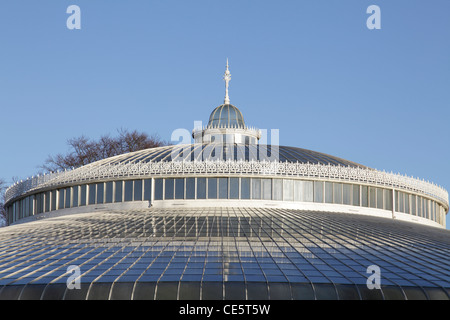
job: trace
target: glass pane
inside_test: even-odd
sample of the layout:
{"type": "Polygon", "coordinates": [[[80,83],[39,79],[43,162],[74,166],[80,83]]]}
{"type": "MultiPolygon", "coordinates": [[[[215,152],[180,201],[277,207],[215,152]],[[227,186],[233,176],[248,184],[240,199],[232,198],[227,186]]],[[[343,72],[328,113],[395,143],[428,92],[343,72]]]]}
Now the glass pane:
{"type": "Polygon", "coordinates": [[[302,184],[300,180],[294,180],[294,201],[302,201],[302,184]]]}
{"type": "Polygon", "coordinates": [[[87,202],[86,191],[87,193],[87,185],[81,185],[80,190],[80,206],[85,206],[87,202]]]}
{"type": "Polygon", "coordinates": [[[96,186],[95,184],[89,184],[89,197],[88,202],[91,206],[91,204],[95,204],[96,186]]]}
{"type": "Polygon", "coordinates": [[[314,181],[314,202],[322,203],[323,201],[323,194],[324,182],[320,181],[314,181]]]}
{"type": "Polygon", "coordinates": [[[184,179],[182,178],[176,178],[175,181],[175,199],[184,199],[184,179]]]}
{"type": "Polygon", "coordinates": [[[116,181],[115,184],[115,197],[114,201],[118,203],[123,201],[123,181],[116,181]]]}
{"type": "Polygon", "coordinates": [[[408,199],[407,194],[403,193],[404,192],[399,192],[400,209],[401,212],[406,213],[407,213],[406,207],[406,203],[408,199]]]}
{"type": "Polygon", "coordinates": [[[74,207],[78,207],[79,197],[79,186],[74,186],[72,192],[72,206],[74,207]]]}
{"type": "Polygon", "coordinates": [[[422,215],[422,197],[418,196],[417,197],[417,214],[420,218],[422,215]]]}
{"type": "Polygon", "coordinates": [[[186,199],[195,199],[195,178],[186,178],[186,199]]]}
{"type": "Polygon", "coordinates": [[[271,179],[261,179],[262,189],[262,198],[266,200],[271,200],[272,198],[272,183],[271,179]]]}
{"type": "Polygon", "coordinates": [[[303,189],[302,195],[303,199],[303,201],[310,202],[314,201],[313,200],[313,182],[311,181],[302,181],[303,189]]]}
{"type": "Polygon", "coordinates": [[[333,189],[334,195],[333,202],[337,204],[342,204],[342,184],[340,183],[333,183],[333,189]]]}
{"type": "Polygon", "coordinates": [[[349,205],[353,204],[351,202],[352,190],[352,186],[348,184],[343,184],[343,204],[349,205]]]}
{"type": "Polygon", "coordinates": [[[261,179],[253,178],[252,179],[252,199],[261,199],[261,179]]]}
{"type": "Polygon", "coordinates": [[[52,201],[52,206],[51,210],[54,211],[52,210],[56,210],[56,200],[57,194],[56,190],[52,190],[52,197],[51,195],[52,201]]]}
{"type": "Polygon", "coordinates": [[[217,199],[217,178],[208,178],[208,199],[217,199]]]}
{"type": "Polygon", "coordinates": [[[294,191],[293,180],[287,179],[283,179],[283,200],[286,201],[294,201],[294,191]]]}
{"type": "Polygon", "coordinates": [[[165,199],[168,200],[174,199],[174,179],[172,178],[167,178],[169,179],[165,179],[165,199]]]}
{"type": "Polygon", "coordinates": [[[416,216],[417,214],[416,197],[415,195],[411,195],[411,214],[412,214],[416,216]]]}
{"type": "Polygon", "coordinates": [[[132,201],[133,199],[133,181],[131,180],[126,180],[128,181],[124,181],[124,201],[132,201]]]}
{"type": "Polygon", "coordinates": [[[230,178],[230,199],[239,199],[239,178],[230,178]]]}
{"type": "Polygon", "coordinates": [[[97,203],[100,204],[104,203],[104,183],[98,183],[97,186],[97,203]]]}
{"type": "Polygon", "coordinates": [[[71,206],[71,189],[70,187],[65,189],[65,208],[70,208],[71,206]]]}
{"type": "Polygon", "coordinates": [[[373,187],[369,187],[369,206],[372,208],[376,208],[376,189],[373,187]]]}
{"type": "Polygon", "coordinates": [[[384,209],[388,210],[392,210],[392,190],[386,189],[384,189],[384,209]]]}
{"type": "Polygon", "coordinates": [[[50,191],[47,191],[45,194],[45,212],[49,212],[51,207],[50,206],[50,201],[51,197],[50,195],[50,191]]]}
{"type": "Polygon", "coordinates": [[[142,201],[142,180],[134,180],[134,201],[142,201]]]}
{"type": "Polygon", "coordinates": [[[241,199],[250,199],[250,178],[241,178],[241,199]]]}
{"type": "Polygon", "coordinates": [[[228,178],[219,178],[219,198],[222,199],[228,199],[228,178]]]}
{"type": "Polygon", "coordinates": [[[206,199],[206,178],[197,178],[197,199],[206,199]]]}
{"type": "Polygon", "coordinates": [[[383,209],[383,189],[379,188],[376,189],[377,197],[377,208],[382,209],[383,209]]]}
{"type": "Polygon", "coordinates": [[[325,203],[333,203],[333,184],[330,182],[325,182],[325,203]]]}
{"type": "Polygon", "coordinates": [[[368,187],[366,186],[361,186],[361,205],[364,207],[368,207],[368,187]]]}
{"type": "Polygon", "coordinates": [[[274,179],[272,180],[273,184],[273,200],[282,200],[283,198],[283,180],[281,179],[274,179]]]}
{"type": "Polygon", "coordinates": [[[404,195],[405,207],[405,213],[410,213],[410,195],[405,193],[404,195]]]}
{"type": "Polygon", "coordinates": [[[64,207],[65,193],[65,189],[59,189],[58,192],[58,201],[59,199],[58,205],[58,209],[63,209],[64,207]]]}
{"type": "Polygon", "coordinates": [[[152,180],[150,179],[145,179],[144,182],[144,194],[143,199],[146,201],[151,201],[152,187],[152,180]]]}
{"type": "Polygon", "coordinates": [[[155,179],[155,191],[154,196],[155,200],[162,200],[163,198],[163,179],[155,179]]]}
{"type": "Polygon", "coordinates": [[[106,192],[105,203],[112,203],[113,201],[113,183],[114,182],[110,181],[106,183],[106,192]]]}
{"type": "Polygon", "coordinates": [[[43,195],[42,193],[35,195],[36,203],[36,213],[42,213],[43,211],[42,201],[43,195]]]}
{"type": "Polygon", "coordinates": [[[353,185],[352,188],[353,188],[352,203],[355,206],[359,206],[360,204],[360,186],[358,185],[353,185]]]}

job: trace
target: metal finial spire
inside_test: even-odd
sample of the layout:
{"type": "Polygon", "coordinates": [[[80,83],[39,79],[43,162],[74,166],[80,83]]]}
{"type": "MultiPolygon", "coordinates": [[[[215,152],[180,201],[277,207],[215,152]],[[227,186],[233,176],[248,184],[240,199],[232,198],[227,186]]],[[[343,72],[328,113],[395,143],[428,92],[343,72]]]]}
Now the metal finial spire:
{"type": "Polygon", "coordinates": [[[227,57],[227,61],[226,70],[224,76],[226,92],[225,93],[225,97],[224,104],[230,104],[230,101],[228,93],[229,82],[231,79],[231,74],[229,70],[228,58],[227,57]]]}

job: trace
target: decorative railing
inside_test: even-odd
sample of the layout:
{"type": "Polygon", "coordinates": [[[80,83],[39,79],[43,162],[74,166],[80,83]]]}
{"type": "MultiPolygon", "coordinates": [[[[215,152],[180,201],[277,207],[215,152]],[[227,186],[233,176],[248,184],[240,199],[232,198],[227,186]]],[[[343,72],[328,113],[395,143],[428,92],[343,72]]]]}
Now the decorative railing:
{"type": "Polygon", "coordinates": [[[400,189],[425,194],[441,201],[448,208],[449,199],[447,191],[436,184],[412,177],[366,168],[304,163],[231,160],[224,161],[220,160],[214,161],[207,160],[203,161],[182,161],[135,163],[124,163],[97,165],[92,164],[76,169],[34,177],[17,183],[6,190],[6,202],[25,194],[39,189],[90,181],[135,177],[144,177],[166,175],[215,175],[219,174],[234,175],[259,175],[307,178],[315,180],[328,180],[346,182],[356,182],[400,189]]]}

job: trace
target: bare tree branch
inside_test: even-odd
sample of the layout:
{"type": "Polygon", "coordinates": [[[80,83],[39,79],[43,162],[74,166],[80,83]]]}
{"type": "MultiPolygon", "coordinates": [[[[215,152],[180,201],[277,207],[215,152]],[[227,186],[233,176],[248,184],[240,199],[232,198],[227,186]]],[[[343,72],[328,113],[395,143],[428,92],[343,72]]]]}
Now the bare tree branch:
{"type": "Polygon", "coordinates": [[[51,172],[79,167],[102,159],[125,153],[130,152],[167,145],[167,143],[163,141],[156,135],[149,136],[147,133],[139,132],[135,130],[131,132],[125,129],[119,129],[117,138],[109,135],[103,135],[97,140],[92,140],[83,135],[79,137],[68,139],[68,143],[70,151],[66,154],[57,154],[54,156],[49,156],[40,168],[46,171],[51,172]]]}

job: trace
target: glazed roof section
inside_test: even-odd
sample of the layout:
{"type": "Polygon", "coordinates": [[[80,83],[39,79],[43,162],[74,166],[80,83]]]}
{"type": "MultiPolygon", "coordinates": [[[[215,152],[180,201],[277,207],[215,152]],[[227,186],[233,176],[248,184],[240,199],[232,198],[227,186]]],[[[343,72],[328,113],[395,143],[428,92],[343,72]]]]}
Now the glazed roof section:
{"type": "Polygon", "coordinates": [[[134,211],[107,211],[63,216],[0,229],[0,298],[17,299],[197,299],[370,299],[448,299],[450,280],[449,231],[398,221],[393,222],[380,218],[354,215],[290,210],[244,208],[154,209],[134,211]],[[367,290],[367,267],[377,265],[381,271],[381,290],[367,290]],[[80,267],[81,290],[67,290],[66,282],[71,273],[66,270],[71,264],[80,267]]]}
{"type": "Polygon", "coordinates": [[[99,165],[125,163],[132,163],[165,162],[182,160],[193,161],[218,160],[270,161],[298,163],[305,163],[365,168],[366,166],[350,161],[326,154],[296,147],[263,145],[261,144],[255,145],[211,143],[213,144],[174,145],[165,147],[154,148],[121,155],[96,162],[90,165],[99,165]]]}

